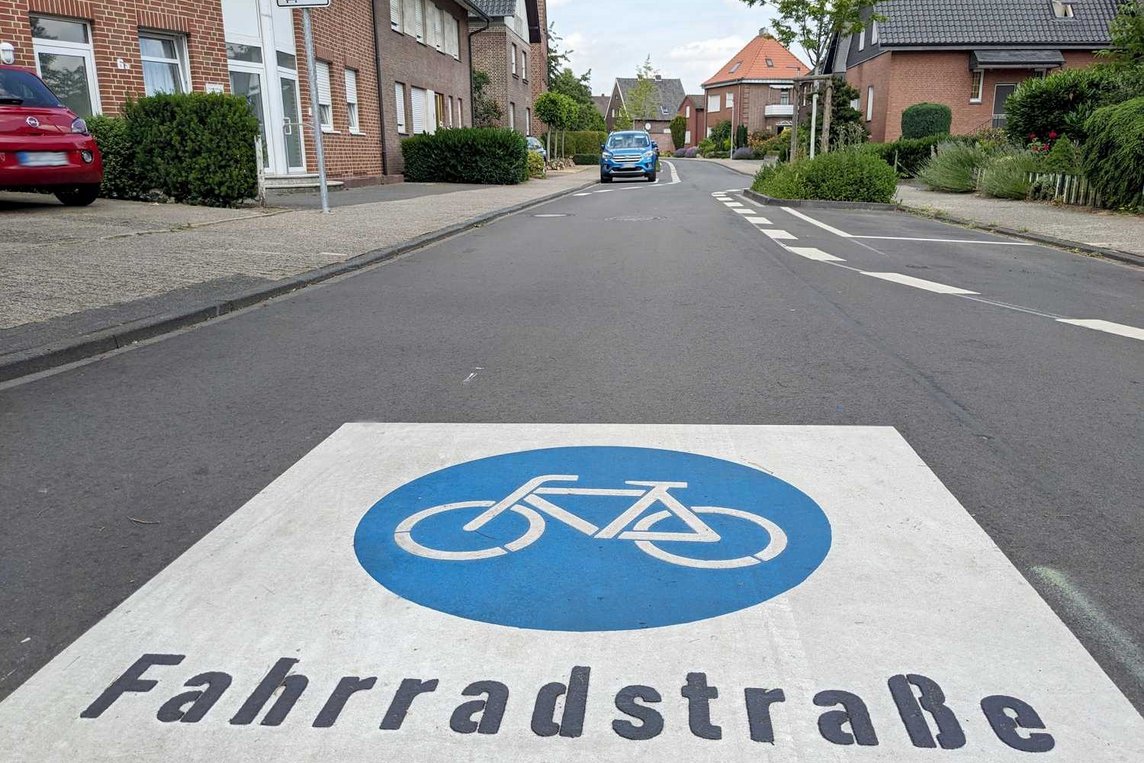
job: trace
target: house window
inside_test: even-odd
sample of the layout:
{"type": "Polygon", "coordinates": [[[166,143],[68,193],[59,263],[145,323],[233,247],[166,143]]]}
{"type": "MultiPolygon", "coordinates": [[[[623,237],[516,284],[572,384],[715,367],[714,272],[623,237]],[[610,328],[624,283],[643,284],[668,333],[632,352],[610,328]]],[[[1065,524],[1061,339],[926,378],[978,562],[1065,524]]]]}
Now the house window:
{"type": "Polygon", "coordinates": [[[405,92],[405,85],[402,83],[395,83],[396,115],[397,130],[399,134],[407,134],[408,130],[407,125],[407,116],[405,92]]]}
{"type": "Polygon", "coordinates": [[[970,99],[971,103],[982,103],[984,72],[981,70],[971,72],[972,77],[970,99]]]}
{"type": "Polygon", "coordinates": [[[347,119],[350,132],[356,133],[360,132],[359,110],[358,103],[357,80],[358,74],[356,70],[350,69],[345,69],[345,81],[347,112],[347,119]]]}
{"type": "Polygon", "coordinates": [[[874,110],[874,88],[872,85],[867,87],[867,94],[866,113],[865,118],[867,122],[872,121],[874,110]]]}
{"type": "Polygon", "coordinates": [[[726,94],[726,109],[733,109],[735,105],[734,94],[730,92],[726,94]]]}
{"type": "Polygon", "coordinates": [[[515,131],[516,127],[516,108],[515,103],[510,102],[509,107],[509,128],[515,131]]]}
{"type": "Polygon", "coordinates": [[[1067,0],[1051,0],[1051,5],[1055,18],[1074,18],[1073,4],[1067,0]]]}
{"type": "Polygon", "coordinates": [[[437,51],[444,52],[445,48],[445,15],[443,10],[433,5],[433,44],[437,51]]]}
{"type": "Polygon", "coordinates": [[[688,105],[685,109],[685,117],[690,119],[691,115],[691,107],[688,105]]]}
{"type": "Polygon", "coordinates": [[[453,127],[454,125],[453,117],[454,113],[454,100],[453,96],[448,96],[448,106],[447,117],[446,122],[449,127],[453,127]]]}
{"type": "Polygon", "coordinates": [[[445,126],[446,116],[445,109],[446,105],[445,96],[441,93],[436,93],[434,99],[434,123],[436,129],[445,126]]]}
{"type": "Polygon", "coordinates": [[[322,131],[333,132],[332,101],[329,63],[322,61],[316,61],[316,70],[317,87],[319,107],[319,119],[322,131]]]}
{"type": "Polygon", "coordinates": [[[511,72],[513,76],[518,76],[518,62],[517,58],[518,54],[518,46],[514,43],[511,47],[512,56],[511,59],[512,62],[511,67],[511,72]]]}
{"type": "Polygon", "coordinates": [[[735,74],[741,67],[743,62],[742,61],[738,61],[729,69],[728,74],[735,74]]]}
{"type": "Polygon", "coordinates": [[[773,59],[769,58],[765,58],[765,63],[768,68],[774,68],[774,64],[773,59]]]}
{"type": "Polygon", "coordinates": [[[446,14],[447,28],[447,47],[446,52],[450,54],[455,59],[459,60],[460,56],[460,26],[458,20],[450,14],[446,14]]]}
{"type": "Polygon", "coordinates": [[[426,38],[425,29],[426,22],[425,3],[423,0],[414,0],[414,33],[418,42],[424,43],[426,38]]]}
{"type": "Polygon", "coordinates": [[[857,32],[858,38],[858,50],[862,52],[865,48],[865,30],[860,30],[857,32]]]}
{"type": "Polygon", "coordinates": [[[879,44],[879,30],[877,20],[873,20],[871,28],[871,46],[879,44]]]}
{"type": "Polygon", "coordinates": [[[403,15],[403,0],[390,0],[391,24],[391,28],[399,32],[403,31],[402,17],[403,15]]]}
{"type": "Polygon", "coordinates": [[[721,110],[721,101],[720,96],[717,94],[708,97],[708,101],[707,112],[716,112],[721,110]]]}
{"type": "Polygon", "coordinates": [[[783,90],[779,91],[779,105],[790,105],[790,90],[783,90]]]}
{"type": "Polygon", "coordinates": [[[526,82],[528,79],[528,64],[527,51],[521,49],[521,67],[522,77],[526,82]]]}
{"type": "Polygon", "coordinates": [[[427,91],[421,88],[415,87],[411,89],[412,115],[412,132],[415,134],[420,134],[428,132],[428,124],[426,119],[427,103],[427,91]]]}
{"type": "Polygon", "coordinates": [[[456,123],[458,127],[464,127],[463,116],[463,100],[458,97],[456,105],[457,112],[456,113],[456,123]]]}
{"type": "Polygon", "coordinates": [[[150,96],[160,93],[186,93],[188,89],[184,38],[180,36],[151,33],[140,33],[140,44],[142,70],[146,95],[150,96]]]}
{"type": "Polygon", "coordinates": [[[526,108],[526,114],[525,131],[527,134],[531,134],[532,119],[532,115],[531,108],[526,108]]]}
{"type": "Polygon", "coordinates": [[[30,19],[38,74],[53,91],[62,103],[83,118],[100,112],[100,107],[90,30],[87,22],[32,16],[30,19]]]}

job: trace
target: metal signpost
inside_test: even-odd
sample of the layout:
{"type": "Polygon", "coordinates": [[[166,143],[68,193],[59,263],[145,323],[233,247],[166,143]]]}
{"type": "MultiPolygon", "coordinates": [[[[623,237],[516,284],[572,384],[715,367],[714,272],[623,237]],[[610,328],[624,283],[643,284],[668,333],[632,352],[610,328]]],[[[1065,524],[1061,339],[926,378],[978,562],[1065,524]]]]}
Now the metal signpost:
{"type": "Polygon", "coordinates": [[[320,108],[317,85],[316,65],[310,7],[328,7],[332,0],[275,0],[279,8],[302,8],[304,39],[307,64],[313,134],[319,178],[322,212],[326,214],[330,213],[323,141],[320,119],[320,108]]]}

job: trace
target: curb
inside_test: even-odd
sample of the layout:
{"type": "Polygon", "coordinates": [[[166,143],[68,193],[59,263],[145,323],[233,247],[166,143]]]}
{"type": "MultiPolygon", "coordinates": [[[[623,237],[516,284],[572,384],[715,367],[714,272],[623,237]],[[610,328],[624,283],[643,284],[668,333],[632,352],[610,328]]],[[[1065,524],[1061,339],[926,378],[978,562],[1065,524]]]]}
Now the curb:
{"type": "Polygon", "coordinates": [[[0,382],[5,382],[82,360],[235,312],[306,287],[389,260],[499,219],[582,190],[598,183],[594,179],[576,186],[494,211],[458,224],[429,233],[390,248],[375,250],[329,265],[178,312],[152,316],[78,337],[14,352],[0,359],[0,382]]]}
{"type": "Polygon", "coordinates": [[[777,199],[754,191],[750,189],[746,189],[743,194],[765,205],[799,208],[846,210],[860,210],[893,211],[898,209],[897,205],[871,202],[853,202],[793,199],[777,199]]]}
{"type": "Polygon", "coordinates": [[[948,214],[939,210],[911,206],[900,203],[896,207],[898,211],[916,216],[948,222],[970,228],[999,234],[1064,249],[1072,250],[1133,265],[1144,267],[1144,255],[1067,240],[1047,235],[1018,230],[1003,226],[985,223],[948,214]]]}

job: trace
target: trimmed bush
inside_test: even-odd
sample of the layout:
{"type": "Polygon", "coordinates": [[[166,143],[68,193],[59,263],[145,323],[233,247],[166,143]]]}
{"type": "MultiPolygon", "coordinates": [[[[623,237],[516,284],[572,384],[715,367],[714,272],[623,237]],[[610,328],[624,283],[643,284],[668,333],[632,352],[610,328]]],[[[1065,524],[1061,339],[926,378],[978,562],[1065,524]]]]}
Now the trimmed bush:
{"type": "Polygon", "coordinates": [[[1027,151],[996,157],[987,163],[981,173],[978,188],[984,195],[998,198],[1023,200],[1029,197],[1032,183],[1028,178],[1029,173],[1039,170],[1039,161],[1027,151]]]}
{"type": "Polygon", "coordinates": [[[1117,105],[1104,107],[1095,111],[1085,124],[1088,137],[1081,149],[1081,169],[1100,194],[1106,206],[1118,208],[1138,208],[1144,206],[1144,198],[1140,195],[1144,189],[1144,97],[1138,97],[1117,105]]]}
{"type": "Polygon", "coordinates": [[[946,142],[938,146],[936,154],[918,172],[917,177],[932,190],[960,193],[975,191],[976,187],[976,171],[988,161],[988,155],[977,146],[954,142],[946,142]]]}
{"type": "Polygon", "coordinates": [[[102,155],[104,174],[100,195],[106,198],[113,198],[135,200],[146,198],[149,189],[144,188],[135,169],[134,149],[127,136],[127,122],[122,118],[102,116],[91,116],[86,121],[102,155]]]}
{"type": "Polygon", "coordinates": [[[1066,134],[1082,143],[1086,137],[1085,121],[1098,108],[1123,102],[1144,92],[1144,67],[1119,69],[1103,66],[1093,66],[1083,69],[1063,69],[1043,78],[1030,78],[1021,83],[1007,101],[1006,130],[1015,141],[1045,140],[1051,132],[1066,134]]]}
{"type": "Polygon", "coordinates": [[[674,147],[679,148],[684,147],[687,127],[687,119],[681,115],[676,115],[671,121],[669,126],[674,147]]]}
{"type": "Polygon", "coordinates": [[[736,149],[732,157],[734,159],[741,160],[748,159],[754,159],[756,155],[755,149],[748,147],[741,147],[736,149]]]}
{"type": "Polygon", "coordinates": [[[949,135],[952,121],[952,113],[950,108],[943,104],[923,102],[910,106],[902,112],[901,125],[902,137],[908,139],[923,138],[938,135],[949,135]]]}
{"type": "Polygon", "coordinates": [[[402,141],[401,146],[405,164],[405,179],[415,182],[437,182],[511,185],[520,183],[528,178],[528,153],[526,138],[516,131],[499,128],[459,128],[455,129],[441,129],[433,134],[416,135],[402,141]]]}
{"type": "Polygon", "coordinates": [[[539,153],[528,151],[528,175],[530,179],[543,179],[546,175],[545,161],[539,153]]]}
{"type": "Polygon", "coordinates": [[[686,158],[697,158],[698,156],[699,149],[693,146],[686,149],[686,158]]]}
{"type": "Polygon", "coordinates": [[[573,162],[575,165],[588,166],[598,165],[600,161],[600,154],[598,153],[589,153],[577,154],[573,156],[573,162]]]}
{"type": "MultiPolygon", "coordinates": [[[[578,154],[599,154],[601,145],[606,142],[608,133],[595,131],[567,131],[562,134],[558,132],[551,133],[553,154],[557,153],[562,147],[566,156],[574,156],[578,154]]],[[[542,135],[539,139],[546,144],[547,135],[542,135]]]]}
{"type": "Polygon", "coordinates": [[[763,168],[758,172],[752,185],[752,189],[759,193],[779,199],[798,199],[807,198],[807,192],[804,180],[804,168],[810,162],[789,162],[763,168]]]}
{"type": "Polygon", "coordinates": [[[1066,137],[1061,136],[1053,145],[1044,162],[1043,171],[1053,173],[1076,174],[1080,173],[1080,154],[1077,144],[1066,137]]]}
{"type": "Polygon", "coordinates": [[[686,158],[687,150],[686,148],[678,148],[673,152],[674,158],[686,158]]]}
{"type": "Polygon", "coordinates": [[[134,166],[143,192],[156,189],[178,202],[216,206],[234,206],[257,195],[257,162],[255,152],[255,139],[260,133],[259,124],[244,98],[223,94],[192,93],[158,95],[127,103],[123,110],[126,127],[123,137],[134,149],[134,166]]]}
{"type": "Polygon", "coordinates": [[[897,185],[897,174],[877,156],[868,151],[846,150],[819,155],[814,159],[765,167],[757,174],[753,188],[757,191],[776,198],[888,203],[892,201],[897,185]]]}

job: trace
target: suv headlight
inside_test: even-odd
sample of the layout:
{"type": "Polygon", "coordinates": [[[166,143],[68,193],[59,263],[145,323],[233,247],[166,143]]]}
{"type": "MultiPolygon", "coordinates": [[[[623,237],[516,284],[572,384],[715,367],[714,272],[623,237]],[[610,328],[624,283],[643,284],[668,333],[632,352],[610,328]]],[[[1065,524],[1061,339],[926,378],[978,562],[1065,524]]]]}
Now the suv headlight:
{"type": "Polygon", "coordinates": [[[654,157],[655,153],[654,149],[648,151],[644,153],[643,158],[644,160],[649,159],[654,157]]]}
{"type": "Polygon", "coordinates": [[[89,129],[84,119],[80,118],[76,118],[71,125],[71,132],[75,134],[90,135],[89,129]]]}
{"type": "Polygon", "coordinates": [[[607,160],[611,160],[612,158],[612,153],[606,150],[602,152],[602,158],[607,160]]]}

